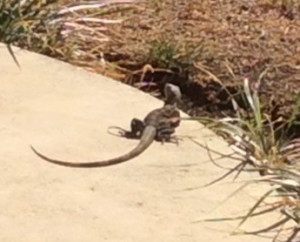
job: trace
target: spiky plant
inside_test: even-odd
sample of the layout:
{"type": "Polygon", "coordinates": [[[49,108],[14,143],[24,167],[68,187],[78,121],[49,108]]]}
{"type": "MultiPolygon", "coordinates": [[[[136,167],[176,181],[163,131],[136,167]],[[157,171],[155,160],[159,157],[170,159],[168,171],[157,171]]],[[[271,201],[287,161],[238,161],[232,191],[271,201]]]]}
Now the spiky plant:
{"type": "MultiPolygon", "coordinates": [[[[288,121],[282,123],[282,119],[271,120],[270,116],[264,113],[260,103],[259,94],[260,83],[265,72],[263,72],[251,91],[248,78],[244,80],[243,93],[246,106],[249,107],[250,115],[244,117],[242,109],[231,94],[231,99],[236,115],[235,117],[227,117],[220,119],[205,119],[207,126],[211,128],[224,137],[229,143],[234,152],[234,159],[239,161],[238,165],[231,169],[219,178],[205,185],[206,186],[216,183],[233,173],[237,172],[235,179],[243,170],[256,170],[264,177],[245,183],[239,190],[254,182],[264,182],[270,184],[271,188],[264,194],[258,200],[245,216],[238,217],[241,221],[238,226],[239,227],[243,224],[251,217],[267,213],[278,208],[285,217],[281,220],[266,228],[250,232],[242,232],[255,234],[264,233],[278,228],[278,234],[283,230],[284,226],[292,221],[297,224],[291,228],[290,240],[297,237],[300,220],[300,172],[299,168],[300,150],[300,139],[290,139],[287,132],[290,127],[295,124],[295,119],[296,115],[299,111],[299,97],[297,98],[293,113],[288,121]],[[269,203],[270,207],[261,212],[257,211],[266,199],[272,197],[280,198],[274,203],[269,203]]],[[[198,142],[196,143],[206,149],[209,153],[213,152],[223,157],[228,157],[198,142]]],[[[211,74],[220,84],[222,82],[211,74]]],[[[214,221],[220,221],[220,219],[214,219],[214,221]]],[[[216,162],[211,158],[212,162],[216,162]]]]}

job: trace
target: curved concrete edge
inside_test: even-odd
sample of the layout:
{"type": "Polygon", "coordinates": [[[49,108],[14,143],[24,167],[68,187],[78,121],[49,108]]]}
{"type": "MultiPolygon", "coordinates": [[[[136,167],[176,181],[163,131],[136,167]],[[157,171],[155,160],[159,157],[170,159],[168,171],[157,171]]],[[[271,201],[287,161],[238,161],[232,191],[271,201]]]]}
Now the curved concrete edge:
{"type": "MultiPolygon", "coordinates": [[[[75,161],[101,159],[115,156],[127,151],[135,145],[137,141],[127,140],[107,134],[107,128],[112,125],[128,128],[130,120],[134,117],[142,118],[151,110],[161,106],[162,102],[133,88],[107,78],[50,58],[15,48],[15,52],[22,69],[17,68],[4,45],[0,45],[0,55],[1,91],[0,95],[1,119],[1,175],[0,188],[1,194],[0,241],[73,241],[123,241],[162,241],[167,242],[198,241],[259,241],[271,241],[265,238],[247,235],[230,237],[229,233],[237,226],[238,221],[211,223],[196,222],[204,218],[228,217],[245,214],[263,192],[268,188],[261,185],[253,185],[239,192],[223,204],[224,199],[244,183],[233,183],[228,179],[210,187],[200,189],[198,188],[225,173],[210,162],[206,151],[201,148],[187,138],[183,138],[179,145],[154,143],[147,151],[135,159],[120,165],[99,169],[74,169],[56,166],[41,160],[32,153],[28,146],[32,144],[42,152],[50,156],[75,161]]],[[[230,152],[226,143],[199,123],[191,121],[183,121],[176,133],[180,136],[192,136],[201,143],[206,143],[211,147],[225,153],[230,152]]],[[[242,228],[253,230],[269,225],[274,217],[269,215],[262,218],[250,219],[242,228]]],[[[237,162],[227,159],[219,162],[226,166],[234,166],[237,162]]],[[[239,180],[251,180],[250,174],[243,173],[239,180]]]]}

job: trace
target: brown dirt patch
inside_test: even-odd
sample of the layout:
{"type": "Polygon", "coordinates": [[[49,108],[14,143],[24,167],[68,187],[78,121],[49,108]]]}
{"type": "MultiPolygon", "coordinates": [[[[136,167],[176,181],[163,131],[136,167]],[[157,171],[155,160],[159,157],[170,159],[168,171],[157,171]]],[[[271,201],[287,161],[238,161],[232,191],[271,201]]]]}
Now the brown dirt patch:
{"type": "MultiPolygon", "coordinates": [[[[172,82],[180,86],[185,96],[185,100],[182,109],[192,115],[207,115],[220,116],[233,113],[231,100],[224,88],[230,91],[240,103],[238,104],[246,110],[241,93],[244,78],[248,78],[252,88],[258,88],[264,111],[269,114],[273,120],[279,117],[288,118],[297,99],[299,90],[300,70],[300,4],[296,1],[252,0],[248,1],[196,0],[165,0],[161,1],[143,0],[133,4],[125,5],[113,5],[99,10],[101,18],[124,20],[122,24],[107,24],[105,35],[111,37],[108,42],[87,41],[79,44],[85,55],[75,57],[44,52],[88,69],[114,78],[132,85],[138,86],[147,91],[159,89],[167,82],[172,82]],[[101,51],[104,55],[107,65],[103,68],[99,60],[101,51]],[[258,78],[265,73],[258,84],[258,78]]],[[[57,44],[63,46],[72,46],[72,37],[57,44]]],[[[75,0],[61,0],[60,4],[71,3],[75,0]]],[[[68,52],[68,47],[62,47],[61,52],[68,52]]]]}
{"type": "MultiPolygon", "coordinates": [[[[154,82],[158,85],[167,81],[175,82],[181,86],[184,92],[193,100],[193,104],[187,104],[195,108],[188,111],[193,114],[205,111],[210,113],[231,110],[231,104],[221,86],[212,79],[205,71],[209,71],[221,80],[223,84],[233,92],[238,92],[245,77],[254,85],[263,71],[268,68],[266,75],[261,80],[260,93],[265,111],[272,111],[273,116],[288,116],[293,102],[299,89],[300,71],[300,48],[299,42],[300,18],[297,4],[283,5],[277,2],[259,0],[255,1],[204,1],[166,0],[162,1],[144,1],[133,8],[117,14],[113,14],[109,17],[122,17],[126,19],[123,24],[113,26],[108,30],[112,40],[104,46],[104,51],[106,59],[128,70],[134,71],[139,70],[146,64],[150,64],[154,67],[164,67],[176,71],[172,74],[163,71],[152,73],[148,72],[143,78],[143,82],[154,82]],[[168,45],[177,51],[169,59],[173,63],[160,63],[154,58],[153,49],[154,44],[168,45]]],[[[129,80],[132,82],[139,81],[141,76],[140,72],[129,80]]]]}

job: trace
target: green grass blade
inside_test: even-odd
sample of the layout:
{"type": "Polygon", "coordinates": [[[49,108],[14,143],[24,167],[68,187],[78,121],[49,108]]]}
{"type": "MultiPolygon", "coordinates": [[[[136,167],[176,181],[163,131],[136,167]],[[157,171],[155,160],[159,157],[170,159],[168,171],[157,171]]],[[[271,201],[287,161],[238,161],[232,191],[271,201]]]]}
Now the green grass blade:
{"type": "Polygon", "coordinates": [[[12,49],[11,44],[6,44],[8,50],[14,61],[20,70],[20,68],[21,68],[19,63],[12,49]]]}
{"type": "Polygon", "coordinates": [[[271,194],[277,189],[275,188],[273,188],[269,190],[254,204],[254,205],[249,211],[239,224],[238,227],[238,228],[243,224],[244,224],[249,217],[251,217],[251,216],[259,205],[271,194]]]}

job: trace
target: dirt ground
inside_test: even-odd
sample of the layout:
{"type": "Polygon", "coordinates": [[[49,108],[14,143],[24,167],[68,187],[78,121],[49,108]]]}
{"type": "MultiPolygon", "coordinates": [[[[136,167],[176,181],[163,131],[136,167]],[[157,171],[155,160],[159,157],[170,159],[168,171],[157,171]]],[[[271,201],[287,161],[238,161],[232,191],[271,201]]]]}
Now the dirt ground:
{"type": "Polygon", "coordinates": [[[108,18],[125,18],[123,24],[110,26],[108,35],[112,38],[104,47],[105,59],[132,71],[130,77],[126,76],[123,80],[132,83],[140,81],[156,83],[159,87],[167,81],[174,82],[181,86],[184,93],[187,97],[183,109],[190,114],[218,114],[232,111],[232,106],[223,88],[225,86],[234,94],[238,93],[245,77],[249,78],[251,85],[259,88],[264,109],[271,114],[273,118],[289,116],[299,89],[300,72],[300,37],[299,32],[300,28],[299,3],[288,1],[254,0],[249,1],[179,0],[166,0],[162,1],[141,1],[132,8],[117,14],[111,14],[108,18]],[[165,71],[143,72],[139,71],[145,64],[150,64],[154,67],[166,68],[174,72],[170,73],[165,71]],[[216,76],[223,84],[221,85],[214,80],[212,75],[216,76]],[[259,84],[258,83],[259,76],[267,69],[259,84]]]}
{"type": "MultiPolygon", "coordinates": [[[[180,86],[185,98],[181,108],[191,115],[207,115],[220,116],[233,113],[232,103],[227,91],[233,95],[241,107],[247,111],[241,90],[245,78],[249,79],[252,88],[258,89],[264,113],[268,114],[274,120],[282,116],[285,121],[290,115],[295,103],[299,102],[300,58],[300,13],[300,2],[293,0],[242,0],[238,1],[222,0],[165,0],[161,1],[143,0],[137,0],[133,3],[118,4],[125,1],[109,1],[119,3],[80,12],[72,15],[74,22],[78,16],[83,17],[87,16],[105,20],[101,25],[83,21],[79,23],[93,30],[100,27],[100,36],[108,37],[108,41],[103,41],[92,33],[88,38],[86,32],[82,32],[80,37],[75,37],[71,35],[66,38],[62,38],[61,29],[56,30],[59,37],[52,44],[51,39],[53,34],[41,38],[28,49],[60,59],[135,86],[142,87],[145,91],[160,90],[166,82],[171,82],[180,86]],[[123,23],[107,23],[106,20],[123,20],[123,23]],[[49,38],[49,48],[45,47],[43,40],[49,38]],[[103,56],[106,64],[105,69],[100,60],[103,56]],[[74,55],[76,49],[81,53],[74,55]]],[[[79,1],[69,0],[59,0],[56,5],[58,9],[78,5],[79,1]]],[[[24,43],[17,43],[24,48],[28,46],[27,38],[24,43]]],[[[40,32],[43,27],[37,27],[35,31],[40,32]]],[[[80,1],[84,4],[89,1],[80,1]]]]}

